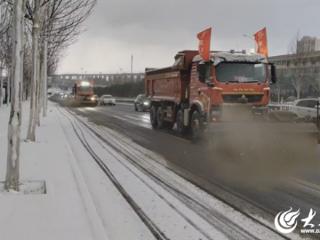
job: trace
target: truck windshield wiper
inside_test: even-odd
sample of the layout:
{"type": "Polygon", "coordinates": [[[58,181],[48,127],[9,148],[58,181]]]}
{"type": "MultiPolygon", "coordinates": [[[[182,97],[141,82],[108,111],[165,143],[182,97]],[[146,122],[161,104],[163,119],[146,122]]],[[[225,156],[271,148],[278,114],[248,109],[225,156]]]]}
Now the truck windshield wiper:
{"type": "Polygon", "coordinates": [[[238,83],[240,81],[236,80],[229,80],[231,81],[226,81],[226,83],[238,83]]]}

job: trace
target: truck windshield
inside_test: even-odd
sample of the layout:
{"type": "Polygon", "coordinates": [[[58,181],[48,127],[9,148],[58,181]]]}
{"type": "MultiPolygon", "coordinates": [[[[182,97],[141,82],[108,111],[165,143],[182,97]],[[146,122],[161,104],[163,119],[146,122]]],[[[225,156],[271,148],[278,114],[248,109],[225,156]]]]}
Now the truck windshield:
{"type": "Polygon", "coordinates": [[[216,76],[218,81],[221,82],[237,82],[241,83],[260,82],[264,82],[266,79],[266,69],[265,64],[257,63],[220,63],[216,68],[216,76]]]}

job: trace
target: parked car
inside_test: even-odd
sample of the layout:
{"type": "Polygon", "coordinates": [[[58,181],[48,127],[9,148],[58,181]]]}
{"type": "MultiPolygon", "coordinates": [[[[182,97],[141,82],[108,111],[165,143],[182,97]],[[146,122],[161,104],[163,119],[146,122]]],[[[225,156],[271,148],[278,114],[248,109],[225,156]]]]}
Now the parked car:
{"type": "Polygon", "coordinates": [[[141,95],[138,95],[134,101],[134,110],[137,111],[149,111],[151,103],[149,99],[150,98],[148,98],[143,94],[139,94],[141,95]]]}
{"type": "Polygon", "coordinates": [[[116,105],[116,99],[111,95],[102,95],[100,99],[100,105],[116,105]]]}
{"type": "Polygon", "coordinates": [[[299,119],[310,120],[316,119],[317,117],[317,108],[319,101],[319,99],[315,98],[307,98],[303,99],[299,99],[294,101],[290,107],[290,111],[296,114],[299,119]]]}

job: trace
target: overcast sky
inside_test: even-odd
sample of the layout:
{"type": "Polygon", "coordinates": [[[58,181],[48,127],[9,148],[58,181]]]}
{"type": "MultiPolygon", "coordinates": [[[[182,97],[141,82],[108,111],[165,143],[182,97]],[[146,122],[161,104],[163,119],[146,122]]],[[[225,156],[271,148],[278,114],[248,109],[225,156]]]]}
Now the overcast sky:
{"type": "Polygon", "coordinates": [[[266,26],[268,31],[269,47],[270,55],[286,54],[288,47],[299,31],[299,36],[308,35],[320,37],[320,16],[319,12],[320,6],[320,0],[175,0],[99,0],[93,13],[84,25],[86,31],[79,37],[78,41],[65,52],[58,69],[58,73],[73,73],[77,72],[98,73],[130,72],[130,55],[134,54],[134,72],[142,72],[147,67],[162,67],[172,64],[174,55],[178,51],[186,49],[197,49],[197,42],[196,34],[208,27],[213,27],[212,50],[249,49],[255,47],[252,39],[243,37],[243,34],[251,35],[258,30],[266,26]]]}

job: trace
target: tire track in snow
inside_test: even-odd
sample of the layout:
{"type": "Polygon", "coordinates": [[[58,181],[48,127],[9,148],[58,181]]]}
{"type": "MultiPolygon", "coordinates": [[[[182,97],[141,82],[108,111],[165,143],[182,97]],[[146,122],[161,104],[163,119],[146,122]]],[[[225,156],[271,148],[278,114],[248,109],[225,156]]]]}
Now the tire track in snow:
{"type": "MultiPolygon", "coordinates": [[[[102,136],[94,129],[80,119],[73,113],[69,112],[71,114],[82,123],[83,126],[87,128],[95,135],[100,139],[109,145],[110,145],[125,156],[135,167],[139,169],[146,174],[164,188],[186,205],[194,209],[199,215],[210,223],[219,226],[225,226],[225,230],[223,232],[231,239],[259,239],[244,229],[238,226],[234,226],[230,221],[220,214],[216,212],[212,212],[212,209],[210,209],[205,206],[200,202],[193,199],[176,188],[164,181],[155,174],[149,170],[138,164],[132,157],[136,158],[139,156],[133,156],[134,154],[128,150],[122,147],[117,146],[114,142],[115,138],[111,141],[107,139],[102,136]],[[238,237],[233,237],[235,233],[238,237]]],[[[275,234],[278,238],[287,239],[287,238],[279,234],[261,222],[260,224],[275,234]]]]}

